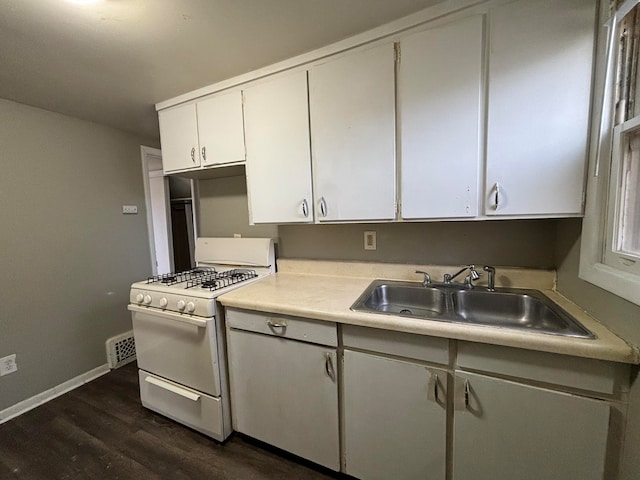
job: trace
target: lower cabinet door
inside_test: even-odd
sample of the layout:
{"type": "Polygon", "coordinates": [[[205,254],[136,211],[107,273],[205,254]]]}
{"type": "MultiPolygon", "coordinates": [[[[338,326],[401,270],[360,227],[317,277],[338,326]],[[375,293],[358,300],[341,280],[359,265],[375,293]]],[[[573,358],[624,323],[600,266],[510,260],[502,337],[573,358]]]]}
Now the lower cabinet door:
{"type": "Polygon", "coordinates": [[[344,429],[346,473],[364,480],[401,480],[418,479],[425,480],[444,479],[446,467],[446,435],[447,375],[444,371],[416,364],[363,353],[346,350],[344,354],[344,429]]]}
{"type": "Polygon", "coordinates": [[[610,405],[606,402],[469,373],[456,372],[455,391],[453,479],[458,480],[492,480],[501,479],[534,480],[603,480],[610,411],[610,405]]]}
{"type": "Polygon", "coordinates": [[[335,348],[327,347],[240,330],[230,329],[228,333],[228,346],[232,407],[232,419],[235,430],[337,471],[340,467],[339,456],[339,421],[337,375],[337,357],[335,348]]]}

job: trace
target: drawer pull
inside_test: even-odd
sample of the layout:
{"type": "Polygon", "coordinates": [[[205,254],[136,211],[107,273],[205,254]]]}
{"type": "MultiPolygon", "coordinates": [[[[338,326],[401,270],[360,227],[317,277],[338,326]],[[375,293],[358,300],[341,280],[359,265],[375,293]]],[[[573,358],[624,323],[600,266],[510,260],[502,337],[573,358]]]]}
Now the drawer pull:
{"type": "Polygon", "coordinates": [[[283,329],[281,330],[283,331],[279,333],[284,333],[284,329],[286,329],[287,325],[286,321],[283,320],[279,321],[275,321],[270,318],[266,320],[266,322],[269,327],[273,330],[277,328],[283,329]]]}
{"type": "Polygon", "coordinates": [[[200,395],[187,390],[181,388],[172,384],[151,376],[144,377],[146,382],[176,394],[193,401],[198,401],[201,397],[200,395]]]}

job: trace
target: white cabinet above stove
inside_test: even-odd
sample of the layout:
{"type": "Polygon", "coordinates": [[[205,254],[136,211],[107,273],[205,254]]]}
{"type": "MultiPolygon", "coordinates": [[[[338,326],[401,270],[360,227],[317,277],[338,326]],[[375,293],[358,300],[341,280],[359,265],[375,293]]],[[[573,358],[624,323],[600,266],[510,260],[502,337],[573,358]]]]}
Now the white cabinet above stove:
{"type": "Polygon", "coordinates": [[[236,90],[210,96],[196,102],[183,104],[159,112],[159,119],[164,173],[195,171],[227,164],[236,164],[246,161],[241,90],[236,90]]]}

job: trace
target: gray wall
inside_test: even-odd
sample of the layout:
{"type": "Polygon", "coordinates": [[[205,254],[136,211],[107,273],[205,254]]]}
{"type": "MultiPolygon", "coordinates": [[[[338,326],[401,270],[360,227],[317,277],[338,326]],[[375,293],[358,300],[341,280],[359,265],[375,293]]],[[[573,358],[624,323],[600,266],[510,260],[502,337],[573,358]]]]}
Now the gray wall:
{"type": "Polygon", "coordinates": [[[640,306],[631,303],[596,286],[578,278],[578,272],[582,221],[578,219],[566,219],[558,222],[557,260],[558,286],[559,291],[605,324],[612,330],[633,344],[640,345],[640,306]]]}
{"type": "Polygon", "coordinates": [[[331,225],[291,225],[279,227],[280,238],[279,257],[391,262],[396,263],[417,263],[450,265],[475,263],[483,265],[516,266],[539,268],[553,268],[555,264],[555,243],[556,229],[554,220],[536,220],[532,221],[502,221],[359,224],[331,225]],[[377,247],[375,251],[364,250],[364,231],[376,231],[377,247]]]}
{"type": "Polygon", "coordinates": [[[106,363],[104,340],[131,328],[130,316],[126,308],[130,283],[147,276],[151,269],[145,213],[140,154],[140,146],[146,140],[110,128],[0,99],[0,151],[2,170],[0,177],[0,357],[17,353],[18,372],[0,378],[0,410],[19,402],[106,363]],[[121,215],[122,204],[138,204],[138,215],[121,215]]]}
{"type": "Polygon", "coordinates": [[[269,237],[274,238],[278,236],[278,227],[274,225],[259,225],[253,226],[249,225],[249,218],[247,198],[246,180],[244,176],[229,177],[204,180],[199,180],[199,208],[200,226],[199,235],[210,237],[231,237],[235,234],[239,234],[245,237],[269,237]]]}

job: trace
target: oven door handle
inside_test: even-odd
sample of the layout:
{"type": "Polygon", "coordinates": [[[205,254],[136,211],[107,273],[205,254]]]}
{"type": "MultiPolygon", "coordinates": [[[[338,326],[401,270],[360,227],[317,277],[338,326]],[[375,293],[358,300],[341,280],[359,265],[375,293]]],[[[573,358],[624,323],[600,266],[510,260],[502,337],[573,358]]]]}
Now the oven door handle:
{"type": "Polygon", "coordinates": [[[168,311],[164,311],[157,309],[153,309],[146,307],[142,307],[137,305],[129,304],[127,308],[133,312],[137,312],[177,321],[194,325],[198,327],[205,328],[207,325],[207,320],[196,317],[186,315],[168,311]]]}
{"type": "Polygon", "coordinates": [[[201,397],[200,395],[185,389],[179,387],[170,383],[151,376],[145,376],[145,382],[149,383],[158,387],[176,394],[193,401],[198,401],[201,397]]]}

